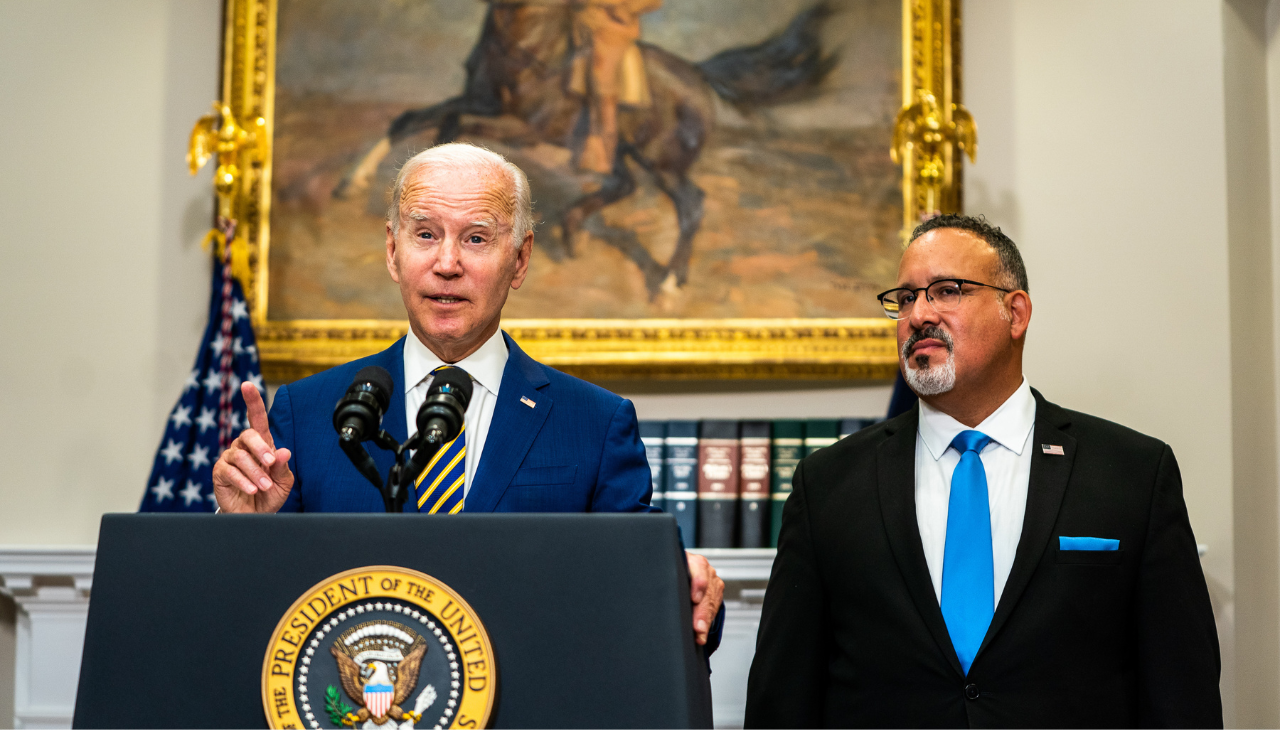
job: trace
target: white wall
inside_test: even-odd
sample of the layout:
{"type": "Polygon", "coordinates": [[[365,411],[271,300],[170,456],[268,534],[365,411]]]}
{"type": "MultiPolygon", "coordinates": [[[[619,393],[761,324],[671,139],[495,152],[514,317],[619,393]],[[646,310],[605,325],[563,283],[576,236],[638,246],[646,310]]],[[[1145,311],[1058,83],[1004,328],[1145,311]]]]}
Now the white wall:
{"type": "Polygon", "coordinates": [[[61,0],[7,0],[0,7],[0,138],[6,139],[4,174],[0,176],[0,405],[0,516],[0,543],[93,543],[102,512],[136,510],[167,413],[193,360],[204,322],[210,268],[198,245],[211,212],[209,172],[191,180],[184,169],[185,134],[218,94],[220,3],[215,0],[61,0]]]}
{"type": "Polygon", "coordinates": [[[1242,726],[1274,725],[1280,714],[1280,579],[1280,544],[1277,540],[1276,360],[1275,309],[1271,214],[1273,202],[1269,107],[1280,100],[1269,100],[1267,2],[1260,0],[1226,0],[1223,14],[1229,265],[1231,322],[1233,474],[1233,525],[1235,541],[1234,626],[1237,639],[1234,658],[1237,723],[1242,726]]]}
{"type": "Polygon", "coordinates": [[[1125,424],[1169,442],[1179,458],[1197,539],[1210,546],[1204,565],[1228,589],[1232,584],[1230,370],[1221,2],[1180,0],[1177,12],[1154,12],[1167,3],[1100,0],[1060,3],[970,0],[966,4],[966,102],[979,124],[979,158],[966,172],[972,187],[967,212],[984,214],[1010,231],[1026,258],[1034,308],[1027,350],[1027,376],[1052,401],[1125,424]]]}
{"type": "Polygon", "coordinates": [[[1275,342],[1269,182],[1267,126],[1279,118],[1268,110],[1266,55],[1277,55],[1262,22],[1265,0],[1087,1],[965,0],[966,102],[979,124],[980,159],[968,169],[968,213],[983,213],[1010,232],[1025,253],[1035,306],[1027,358],[1027,377],[1053,401],[1126,424],[1171,443],[1182,468],[1186,500],[1197,539],[1209,547],[1203,561],[1219,623],[1227,723],[1270,726],[1278,724],[1276,653],[1275,342]],[[1238,614],[1249,633],[1236,636],[1238,614]]]}

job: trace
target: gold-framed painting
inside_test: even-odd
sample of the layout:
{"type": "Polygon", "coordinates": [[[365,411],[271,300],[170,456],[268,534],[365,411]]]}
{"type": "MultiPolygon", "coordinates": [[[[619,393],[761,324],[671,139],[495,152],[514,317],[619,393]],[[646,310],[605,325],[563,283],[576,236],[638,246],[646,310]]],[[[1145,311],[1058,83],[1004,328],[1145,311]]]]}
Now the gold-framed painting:
{"type": "Polygon", "coordinates": [[[960,0],[368,0],[227,0],[221,113],[201,121],[220,140],[218,184],[224,211],[239,222],[231,253],[233,271],[243,282],[267,380],[283,383],[380,350],[408,331],[398,290],[385,271],[383,220],[396,165],[438,141],[468,140],[503,153],[528,173],[535,203],[536,244],[527,282],[507,300],[502,327],[536,360],[590,380],[755,378],[874,379],[893,377],[897,364],[892,321],[884,318],[873,295],[892,286],[904,232],[927,215],[961,209],[961,152],[975,152],[975,127],[960,102],[960,0]]]}

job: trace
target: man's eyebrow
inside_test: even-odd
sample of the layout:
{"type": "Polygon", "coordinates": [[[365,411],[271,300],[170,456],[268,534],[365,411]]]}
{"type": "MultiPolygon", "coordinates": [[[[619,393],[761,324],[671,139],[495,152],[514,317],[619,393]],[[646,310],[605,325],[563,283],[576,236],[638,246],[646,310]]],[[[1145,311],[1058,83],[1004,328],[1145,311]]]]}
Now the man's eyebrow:
{"type": "MultiPolygon", "coordinates": [[[[927,284],[924,286],[928,286],[941,281],[951,281],[964,280],[964,277],[949,274],[945,275],[935,276],[927,279],[927,284]]],[[[905,287],[908,283],[904,283],[899,286],[905,287]]]]}
{"type": "Polygon", "coordinates": [[[896,284],[895,288],[916,289],[925,288],[939,281],[955,280],[955,279],[964,277],[948,276],[940,276],[931,278],[927,280],[927,283],[917,286],[912,285],[916,283],[910,280],[902,282],[896,284]]]}
{"type": "Polygon", "coordinates": [[[419,212],[408,213],[409,218],[416,221],[425,221],[430,219],[427,215],[419,212]]]}
{"type": "Polygon", "coordinates": [[[494,227],[494,223],[492,218],[486,218],[482,219],[476,220],[470,222],[470,225],[489,228],[494,227]]]}

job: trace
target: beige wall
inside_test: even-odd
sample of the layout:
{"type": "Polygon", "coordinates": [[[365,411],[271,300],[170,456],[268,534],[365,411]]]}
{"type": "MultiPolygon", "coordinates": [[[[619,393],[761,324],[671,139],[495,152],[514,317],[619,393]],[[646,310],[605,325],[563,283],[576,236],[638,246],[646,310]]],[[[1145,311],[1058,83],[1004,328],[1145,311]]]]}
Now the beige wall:
{"type": "Polygon", "coordinates": [[[1274,290],[1271,219],[1272,194],[1269,123],[1266,3],[1261,0],[1229,0],[1224,6],[1224,60],[1230,286],[1234,527],[1235,543],[1235,668],[1236,722],[1242,726],[1275,725],[1280,714],[1280,607],[1277,602],[1280,573],[1277,534],[1276,392],[1274,290]]]}
{"type": "Polygon", "coordinates": [[[1023,250],[1029,272],[1034,310],[1027,350],[1027,378],[1052,401],[1117,421],[1170,442],[1179,458],[1197,539],[1209,546],[1205,567],[1229,589],[1232,584],[1231,409],[1221,2],[1181,0],[1178,13],[1152,12],[1162,3],[1095,1],[1056,3],[970,0],[966,3],[967,103],[979,124],[979,159],[967,172],[972,188],[966,208],[1008,228],[1023,250]]]}
{"type": "Polygon", "coordinates": [[[0,516],[0,543],[93,543],[101,513],[136,509],[166,416],[191,365],[202,328],[208,290],[208,263],[197,245],[210,216],[209,173],[191,180],[183,169],[186,131],[217,95],[220,11],[217,0],[77,1],[4,0],[0,7],[0,139],[6,140],[4,174],[0,176],[0,378],[0,516]]]}
{"type": "MultiPolygon", "coordinates": [[[[1176,13],[1164,0],[966,0],[966,101],[979,122],[980,157],[968,172],[969,212],[983,212],[1013,235],[1027,257],[1035,309],[1026,367],[1031,383],[1062,405],[1104,416],[1169,441],[1179,457],[1196,538],[1210,549],[1204,560],[1223,634],[1228,717],[1252,724],[1280,724],[1277,669],[1275,359],[1272,234],[1276,186],[1258,187],[1280,174],[1280,155],[1264,138],[1280,131],[1280,54],[1257,1],[1179,0],[1176,13]],[[1270,106],[1257,104],[1258,89],[1270,91],[1270,106]],[[1245,634],[1236,657],[1236,621],[1245,634]]],[[[0,9],[0,137],[9,141],[0,190],[0,475],[0,543],[93,543],[100,513],[136,509],[164,421],[191,361],[204,322],[209,263],[197,244],[209,217],[208,173],[188,179],[182,160],[188,128],[217,94],[218,0],[5,0],[0,9]]],[[[642,416],[874,415],[888,399],[884,385],[686,384],[613,384],[635,398],[642,416]]]]}
{"type": "Polygon", "coordinates": [[[1035,306],[1026,374],[1051,400],[1126,424],[1171,443],[1182,467],[1186,500],[1198,541],[1208,546],[1205,565],[1223,645],[1223,692],[1228,724],[1280,725],[1278,668],[1275,331],[1271,179],[1280,171],[1269,150],[1268,132],[1280,119],[1274,15],[1267,27],[1265,0],[1221,0],[1041,2],[1030,0],[965,0],[966,102],[979,121],[980,157],[968,172],[968,213],[984,213],[1011,232],[1027,259],[1035,306]]]}

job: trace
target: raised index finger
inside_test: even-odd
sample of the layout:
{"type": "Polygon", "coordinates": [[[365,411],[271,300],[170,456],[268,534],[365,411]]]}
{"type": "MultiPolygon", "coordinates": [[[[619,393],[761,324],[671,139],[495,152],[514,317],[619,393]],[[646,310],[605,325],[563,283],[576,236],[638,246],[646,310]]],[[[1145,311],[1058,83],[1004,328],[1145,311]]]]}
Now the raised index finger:
{"type": "Polygon", "coordinates": [[[263,437],[269,446],[274,449],[274,442],[269,429],[269,424],[265,404],[260,393],[255,385],[250,382],[242,382],[241,391],[246,404],[249,423],[251,428],[263,437]]]}

